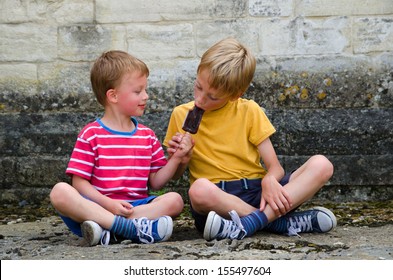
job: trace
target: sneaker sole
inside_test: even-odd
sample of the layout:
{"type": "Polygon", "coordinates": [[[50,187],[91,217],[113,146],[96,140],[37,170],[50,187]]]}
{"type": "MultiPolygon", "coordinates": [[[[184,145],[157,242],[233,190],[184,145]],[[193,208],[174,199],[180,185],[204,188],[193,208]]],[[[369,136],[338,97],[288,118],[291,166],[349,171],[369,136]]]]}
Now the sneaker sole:
{"type": "Polygon", "coordinates": [[[337,220],[334,214],[333,213],[333,212],[326,208],[322,207],[313,207],[312,209],[321,211],[322,212],[329,216],[331,219],[333,224],[331,229],[335,228],[337,225],[337,220]]]}
{"type": "Polygon", "coordinates": [[[166,231],[163,239],[158,242],[161,242],[166,241],[171,237],[173,230],[173,221],[171,217],[167,216],[165,216],[167,223],[167,231],[166,231]]]}
{"type": "Polygon", "coordinates": [[[213,240],[212,235],[212,225],[216,216],[218,216],[216,212],[212,211],[208,213],[208,215],[204,229],[203,238],[208,241],[209,241],[213,240]]]}
{"type": "Polygon", "coordinates": [[[86,222],[83,222],[81,226],[81,230],[83,238],[86,240],[89,246],[94,246],[98,244],[100,240],[99,239],[95,240],[94,239],[94,230],[92,226],[90,226],[90,224],[86,222]]]}

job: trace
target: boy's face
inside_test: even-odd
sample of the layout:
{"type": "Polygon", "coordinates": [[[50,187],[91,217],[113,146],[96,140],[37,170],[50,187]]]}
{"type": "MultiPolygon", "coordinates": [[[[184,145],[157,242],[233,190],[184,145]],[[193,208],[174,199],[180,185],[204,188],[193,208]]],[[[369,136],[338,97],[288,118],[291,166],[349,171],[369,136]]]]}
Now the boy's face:
{"type": "Polygon", "coordinates": [[[194,84],[194,93],[195,105],[200,108],[204,109],[206,111],[211,111],[219,109],[226,105],[226,103],[232,98],[228,97],[220,97],[218,94],[218,90],[210,87],[209,82],[208,84],[209,78],[209,72],[206,70],[202,70],[197,76],[196,80],[194,84]]]}
{"type": "Polygon", "coordinates": [[[148,98],[146,90],[147,86],[147,77],[137,72],[133,73],[128,73],[123,76],[121,82],[114,90],[116,95],[117,101],[117,107],[122,114],[129,116],[139,116],[143,115],[148,98]]]}

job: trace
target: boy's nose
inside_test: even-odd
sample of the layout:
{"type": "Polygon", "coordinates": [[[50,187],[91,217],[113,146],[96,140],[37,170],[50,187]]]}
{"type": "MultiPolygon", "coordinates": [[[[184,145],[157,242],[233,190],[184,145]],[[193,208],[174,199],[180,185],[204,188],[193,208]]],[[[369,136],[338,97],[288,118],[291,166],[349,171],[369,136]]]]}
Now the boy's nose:
{"type": "Polygon", "coordinates": [[[199,107],[203,106],[206,100],[206,98],[202,95],[197,95],[199,96],[195,96],[195,104],[199,107]]]}

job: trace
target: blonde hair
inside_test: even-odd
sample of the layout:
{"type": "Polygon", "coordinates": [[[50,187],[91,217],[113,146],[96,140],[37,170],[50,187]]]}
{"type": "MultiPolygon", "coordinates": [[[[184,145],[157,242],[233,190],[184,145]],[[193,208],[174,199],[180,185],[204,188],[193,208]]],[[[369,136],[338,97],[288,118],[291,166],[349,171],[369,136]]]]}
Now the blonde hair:
{"type": "Polygon", "coordinates": [[[209,72],[209,86],[217,90],[220,96],[231,97],[235,98],[244,93],[249,86],[254,76],[256,65],[256,60],[249,49],[233,38],[227,38],[218,42],[208,49],[203,55],[197,71],[198,75],[201,71],[208,70],[209,72]]]}
{"type": "Polygon", "coordinates": [[[106,102],[106,92],[110,89],[116,88],[120,82],[124,74],[137,71],[142,75],[149,76],[149,70],[146,64],[142,61],[123,51],[115,50],[111,50],[103,53],[95,62],[91,70],[90,77],[93,91],[98,101],[101,105],[105,106],[106,102]]]}

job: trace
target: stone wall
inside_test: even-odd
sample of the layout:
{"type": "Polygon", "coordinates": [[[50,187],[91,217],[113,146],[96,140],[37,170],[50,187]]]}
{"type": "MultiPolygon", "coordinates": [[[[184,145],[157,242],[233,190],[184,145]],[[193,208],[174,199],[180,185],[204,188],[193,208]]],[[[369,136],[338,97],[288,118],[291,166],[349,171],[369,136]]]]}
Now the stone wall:
{"type": "MultiPolygon", "coordinates": [[[[257,74],[245,97],[255,99],[266,111],[278,131],[272,138],[282,163],[288,171],[313,154],[323,153],[335,164],[335,174],[327,187],[317,195],[321,198],[338,201],[393,199],[393,0],[264,0],[204,0],[160,0],[83,0],[19,0],[0,0],[0,183],[2,203],[36,203],[46,197],[52,185],[61,180],[68,180],[64,173],[76,136],[83,125],[102,114],[102,109],[94,100],[89,81],[89,71],[92,63],[99,54],[108,49],[122,49],[144,60],[150,68],[149,87],[150,99],[148,109],[140,121],[154,129],[162,140],[171,111],[174,106],[192,99],[192,89],[196,70],[201,54],[212,44],[224,37],[233,36],[250,47],[258,59],[257,74]]],[[[172,183],[168,186],[185,194],[187,189],[186,176],[181,180],[172,183]]]]}

